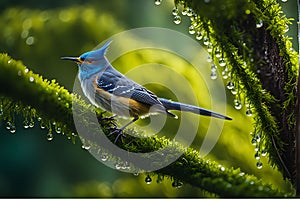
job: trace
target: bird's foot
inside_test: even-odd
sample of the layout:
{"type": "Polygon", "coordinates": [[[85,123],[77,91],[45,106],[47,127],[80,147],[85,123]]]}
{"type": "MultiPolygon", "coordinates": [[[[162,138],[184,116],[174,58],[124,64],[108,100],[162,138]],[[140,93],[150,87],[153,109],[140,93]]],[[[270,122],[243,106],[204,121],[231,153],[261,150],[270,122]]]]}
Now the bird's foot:
{"type": "Polygon", "coordinates": [[[114,143],[116,143],[120,137],[122,142],[123,142],[123,138],[127,136],[124,134],[123,133],[123,129],[121,128],[117,128],[113,127],[108,129],[113,129],[113,131],[109,134],[108,135],[109,138],[112,134],[113,135],[117,134],[116,139],[115,137],[114,143]]]}

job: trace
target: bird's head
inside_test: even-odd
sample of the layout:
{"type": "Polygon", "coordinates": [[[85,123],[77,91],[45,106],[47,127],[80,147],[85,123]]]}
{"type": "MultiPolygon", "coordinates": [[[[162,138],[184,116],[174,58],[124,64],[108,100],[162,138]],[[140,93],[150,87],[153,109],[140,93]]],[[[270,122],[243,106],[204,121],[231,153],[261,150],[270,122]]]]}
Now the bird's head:
{"type": "Polygon", "coordinates": [[[73,61],[77,63],[79,67],[79,73],[83,75],[84,76],[88,76],[89,74],[93,74],[98,72],[107,67],[109,63],[105,57],[106,52],[111,42],[112,41],[107,41],[102,47],[96,50],[91,51],[83,54],[78,57],[61,57],[62,60],[68,60],[73,61]]]}

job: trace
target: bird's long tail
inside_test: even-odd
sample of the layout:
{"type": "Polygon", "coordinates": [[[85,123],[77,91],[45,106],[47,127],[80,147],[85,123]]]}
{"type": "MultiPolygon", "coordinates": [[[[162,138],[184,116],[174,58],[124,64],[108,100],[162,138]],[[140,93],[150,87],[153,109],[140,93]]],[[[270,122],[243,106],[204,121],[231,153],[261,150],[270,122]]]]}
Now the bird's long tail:
{"type": "Polygon", "coordinates": [[[195,106],[178,102],[174,102],[163,98],[159,98],[159,99],[163,105],[167,110],[175,110],[191,112],[197,114],[206,116],[210,116],[214,117],[228,120],[232,120],[232,118],[223,115],[206,109],[195,106]]]}

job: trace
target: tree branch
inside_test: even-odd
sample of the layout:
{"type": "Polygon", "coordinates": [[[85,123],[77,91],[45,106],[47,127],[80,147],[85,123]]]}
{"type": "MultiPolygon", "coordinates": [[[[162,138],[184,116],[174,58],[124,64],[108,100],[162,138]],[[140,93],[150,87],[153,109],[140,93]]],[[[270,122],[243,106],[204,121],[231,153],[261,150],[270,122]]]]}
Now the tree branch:
{"type": "MultiPolygon", "coordinates": [[[[62,131],[69,137],[75,137],[74,133],[76,132],[73,120],[71,104],[75,101],[80,107],[82,113],[89,112],[95,112],[92,106],[86,104],[75,95],[71,94],[62,87],[52,81],[43,80],[42,77],[30,71],[20,62],[14,60],[5,54],[0,54],[0,83],[3,87],[0,88],[0,93],[5,97],[2,103],[4,112],[0,119],[7,120],[13,118],[14,113],[20,113],[27,117],[34,118],[40,116],[47,121],[55,121],[57,125],[63,127],[62,131]]],[[[119,147],[131,152],[146,152],[155,150],[168,145],[175,151],[184,151],[183,155],[176,161],[170,165],[157,171],[156,173],[173,177],[175,180],[180,180],[221,196],[234,197],[275,196],[284,196],[284,194],[263,183],[254,176],[244,174],[238,169],[227,169],[214,162],[210,162],[200,157],[198,152],[190,148],[186,150],[180,145],[163,138],[153,137],[142,139],[128,136],[123,143],[118,143],[119,147]]],[[[112,125],[101,119],[100,121],[104,127],[104,132],[108,133],[107,127],[112,125]]],[[[82,116],[82,123],[89,127],[89,121],[82,116]]],[[[130,130],[134,134],[138,134],[136,131],[130,130]]],[[[94,132],[92,129],[88,132],[94,132]]],[[[111,138],[112,142],[115,139],[111,138]]]]}

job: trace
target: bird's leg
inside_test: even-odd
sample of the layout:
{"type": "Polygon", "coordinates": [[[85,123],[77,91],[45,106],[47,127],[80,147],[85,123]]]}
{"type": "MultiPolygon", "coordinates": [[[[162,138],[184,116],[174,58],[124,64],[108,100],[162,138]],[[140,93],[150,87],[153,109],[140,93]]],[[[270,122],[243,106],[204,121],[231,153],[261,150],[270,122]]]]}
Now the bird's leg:
{"type": "Polygon", "coordinates": [[[114,143],[116,143],[119,138],[120,137],[124,136],[125,138],[125,135],[123,135],[123,131],[126,127],[130,125],[139,119],[138,115],[137,117],[136,115],[132,120],[120,128],[117,129],[112,132],[108,135],[108,137],[112,135],[117,133],[119,135],[117,135],[115,140],[114,143]]]}

